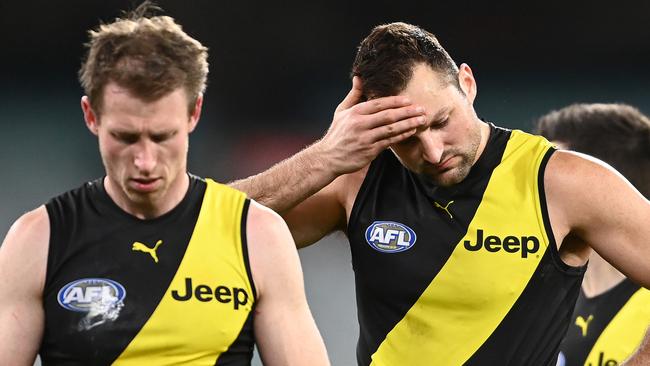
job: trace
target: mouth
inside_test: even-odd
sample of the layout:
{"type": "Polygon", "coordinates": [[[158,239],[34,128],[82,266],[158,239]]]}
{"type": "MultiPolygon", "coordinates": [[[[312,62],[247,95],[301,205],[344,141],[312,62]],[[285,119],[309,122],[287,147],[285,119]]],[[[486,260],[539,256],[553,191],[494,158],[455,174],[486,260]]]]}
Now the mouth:
{"type": "Polygon", "coordinates": [[[129,186],[134,190],[139,192],[146,193],[151,192],[157,189],[160,183],[161,178],[130,178],[129,181],[129,186]]]}
{"type": "Polygon", "coordinates": [[[443,172],[450,169],[452,165],[452,160],[454,159],[455,155],[452,155],[444,160],[440,163],[439,164],[435,164],[434,167],[438,172],[443,172]]]}

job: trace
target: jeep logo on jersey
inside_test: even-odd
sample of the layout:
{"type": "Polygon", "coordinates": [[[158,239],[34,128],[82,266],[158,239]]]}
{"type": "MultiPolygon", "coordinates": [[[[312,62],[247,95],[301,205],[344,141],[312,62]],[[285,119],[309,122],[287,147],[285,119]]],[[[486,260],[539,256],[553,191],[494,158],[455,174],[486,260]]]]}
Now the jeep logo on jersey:
{"type": "Polygon", "coordinates": [[[376,250],[386,253],[395,253],[407,250],[414,246],[416,239],[416,234],[411,228],[401,223],[389,221],[374,221],[367,229],[365,233],[366,240],[370,246],[376,250]]]}
{"type": "Polygon", "coordinates": [[[178,301],[188,301],[194,297],[201,302],[208,302],[214,300],[222,304],[232,303],[233,309],[238,310],[240,306],[248,304],[249,299],[249,295],[244,289],[236,287],[230,288],[226,286],[217,286],[213,288],[207,285],[201,284],[197,285],[194,289],[191,278],[185,278],[185,289],[181,291],[177,290],[172,290],[171,293],[172,298],[178,301]]]}
{"type": "Polygon", "coordinates": [[[88,278],[77,280],[69,283],[59,290],[57,297],[59,304],[66,309],[79,312],[89,312],[98,306],[104,306],[121,303],[126,294],[125,288],[117,282],[109,279],[99,278],[88,278]]]}
{"type": "Polygon", "coordinates": [[[468,240],[464,240],[464,247],[470,251],[477,251],[484,247],[487,252],[499,252],[502,248],[505,252],[512,253],[516,253],[520,251],[522,258],[527,258],[529,253],[536,253],[540,247],[540,243],[538,238],[534,236],[521,236],[523,237],[507,236],[502,239],[499,236],[489,235],[484,238],[484,234],[482,229],[478,229],[476,243],[472,243],[468,240]]]}
{"type": "Polygon", "coordinates": [[[599,352],[599,357],[598,362],[597,364],[590,362],[585,365],[590,366],[616,366],[620,364],[615,360],[613,359],[606,359],[604,354],[603,352],[599,352]]]}

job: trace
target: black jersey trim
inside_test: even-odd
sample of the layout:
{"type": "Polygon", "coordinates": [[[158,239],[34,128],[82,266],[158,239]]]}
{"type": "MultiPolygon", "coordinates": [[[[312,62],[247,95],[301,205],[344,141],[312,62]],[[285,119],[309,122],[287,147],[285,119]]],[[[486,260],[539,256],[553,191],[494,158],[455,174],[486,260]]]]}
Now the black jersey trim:
{"type": "Polygon", "coordinates": [[[249,281],[251,287],[253,299],[257,299],[257,293],[255,284],[253,278],[250,263],[248,251],[247,234],[246,236],[247,228],[247,219],[251,200],[247,197],[244,202],[241,215],[242,215],[241,224],[240,234],[241,240],[243,259],[249,281]]]}
{"type": "Polygon", "coordinates": [[[540,208],[546,233],[548,238],[552,260],[559,270],[571,275],[583,275],[587,269],[587,265],[577,266],[572,266],[565,263],[560,256],[558,247],[552,228],[548,211],[544,182],[544,177],[547,164],[556,149],[551,146],[545,153],[538,170],[538,185],[540,208]]]}
{"type": "MultiPolygon", "coordinates": [[[[59,232],[58,227],[58,217],[53,206],[55,203],[53,199],[45,205],[48,216],[49,225],[50,233],[48,241],[48,248],[46,268],[45,276],[44,289],[48,289],[53,279],[55,270],[54,266],[56,262],[54,252],[53,254],[52,248],[57,248],[57,242],[58,238],[55,234],[59,232]]],[[[44,290],[43,301],[46,295],[44,290]]]]}
{"type": "Polygon", "coordinates": [[[253,321],[254,323],[254,310],[256,305],[253,303],[253,307],[249,313],[247,318],[242,327],[239,334],[233,343],[229,346],[227,351],[221,354],[217,359],[214,366],[251,366],[255,342],[253,321]]]}

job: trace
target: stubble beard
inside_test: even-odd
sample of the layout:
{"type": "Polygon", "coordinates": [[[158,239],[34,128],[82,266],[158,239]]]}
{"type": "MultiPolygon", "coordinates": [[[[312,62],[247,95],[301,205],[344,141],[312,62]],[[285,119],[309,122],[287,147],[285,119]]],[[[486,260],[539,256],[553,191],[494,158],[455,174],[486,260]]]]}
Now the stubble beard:
{"type": "Polygon", "coordinates": [[[470,143],[467,148],[462,150],[451,151],[448,155],[461,158],[460,162],[455,166],[448,170],[437,174],[427,174],[429,180],[441,187],[449,187],[457,184],[463,181],[469,174],[476,160],[478,148],[481,140],[481,135],[480,128],[478,127],[472,131],[471,135],[470,143]]]}

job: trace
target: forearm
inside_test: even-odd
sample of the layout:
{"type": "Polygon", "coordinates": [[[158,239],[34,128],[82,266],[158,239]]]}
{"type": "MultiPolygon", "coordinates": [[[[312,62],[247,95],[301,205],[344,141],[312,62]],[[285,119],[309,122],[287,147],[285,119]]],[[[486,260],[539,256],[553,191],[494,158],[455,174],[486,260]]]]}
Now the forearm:
{"type": "Polygon", "coordinates": [[[650,329],[649,327],[644,338],[644,339],[639,347],[636,351],[631,357],[621,364],[621,366],[637,366],[650,365],[650,329]]]}
{"type": "Polygon", "coordinates": [[[323,138],[297,154],[262,173],[230,183],[231,186],[244,192],[250,197],[277,212],[283,213],[325,187],[340,175],[355,172],[366,166],[384,149],[413,135],[426,121],[424,108],[413,105],[409,99],[401,96],[384,97],[360,103],[363,95],[360,78],[354,77],[351,91],[337,108],[331,125],[323,138]]]}
{"type": "Polygon", "coordinates": [[[320,148],[318,141],[291,157],[256,175],[229,183],[233,187],[244,192],[251,198],[277,212],[281,213],[292,208],[333,181],[337,175],[320,148]]]}

